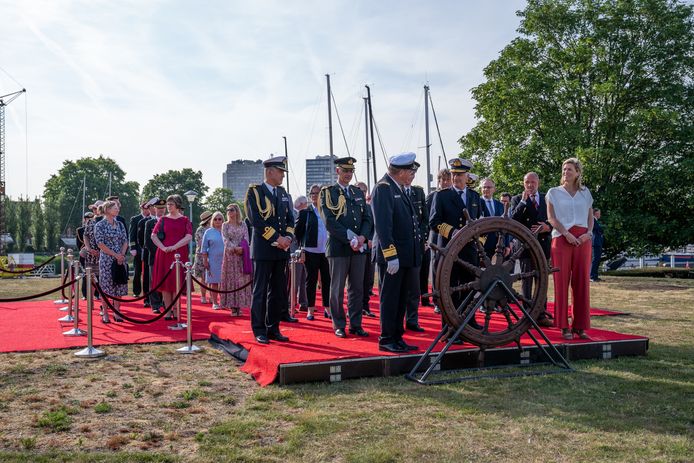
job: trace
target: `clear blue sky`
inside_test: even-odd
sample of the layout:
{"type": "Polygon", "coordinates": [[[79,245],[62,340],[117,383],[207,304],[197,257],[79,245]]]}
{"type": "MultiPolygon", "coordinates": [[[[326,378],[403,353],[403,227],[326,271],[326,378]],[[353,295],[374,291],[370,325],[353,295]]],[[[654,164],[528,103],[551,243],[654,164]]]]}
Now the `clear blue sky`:
{"type": "MultiPolygon", "coordinates": [[[[45,181],[68,159],[101,154],[113,157],[127,173],[127,179],[139,182],[141,187],[156,173],[187,167],[201,170],[210,189],[220,186],[225,165],[233,159],[264,159],[271,153],[283,154],[283,136],[287,136],[294,180],[289,191],[304,194],[304,159],[328,152],[325,73],[331,74],[333,91],[350,149],[361,165],[356,175],[364,180],[363,84],[371,85],[375,117],[388,154],[414,150],[424,165],[423,86],[428,81],[442,132],[444,147],[449,156],[460,151],[456,140],[474,125],[474,105],[469,90],[482,82],[482,70],[517,34],[519,19],[515,14],[526,2],[513,0],[391,1],[96,1],[92,2],[0,0],[3,45],[0,49],[0,96],[26,86],[28,93],[7,107],[7,195],[41,195],[45,181]]],[[[337,154],[347,153],[334,115],[334,146],[337,154]]],[[[433,171],[441,150],[432,129],[433,171]]],[[[384,159],[377,148],[379,176],[384,170],[384,159]]],[[[425,183],[424,169],[419,170],[417,183],[425,183]]]]}

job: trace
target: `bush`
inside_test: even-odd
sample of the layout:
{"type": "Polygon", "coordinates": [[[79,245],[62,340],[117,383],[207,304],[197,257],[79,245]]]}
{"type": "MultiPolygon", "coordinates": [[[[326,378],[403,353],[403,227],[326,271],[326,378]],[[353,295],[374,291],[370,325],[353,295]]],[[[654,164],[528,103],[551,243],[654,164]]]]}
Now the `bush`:
{"type": "Polygon", "coordinates": [[[647,277],[660,278],[669,278],[694,279],[694,270],[685,268],[653,267],[644,267],[646,268],[624,269],[604,272],[604,275],[615,276],[647,277]]]}

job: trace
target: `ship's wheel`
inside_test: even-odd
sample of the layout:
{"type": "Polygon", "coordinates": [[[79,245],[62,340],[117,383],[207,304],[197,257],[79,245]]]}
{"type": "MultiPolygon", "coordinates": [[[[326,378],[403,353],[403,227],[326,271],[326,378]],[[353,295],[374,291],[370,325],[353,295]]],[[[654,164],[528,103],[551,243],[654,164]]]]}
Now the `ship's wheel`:
{"type": "Polygon", "coordinates": [[[536,237],[521,223],[505,217],[487,217],[471,221],[454,235],[444,249],[432,245],[438,260],[434,296],[441,310],[444,321],[453,332],[457,331],[471,312],[475,312],[473,316],[482,329],[465,324],[459,336],[463,339],[484,349],[517,342],[534,324],[530,317],[536,321],[544,310],[550,270],[542,249],[536,237]],[[526,279],[532,280],[532,297],[528,300],[520,293],[520,282],[526,279]],[[530,259],[533,269],[524,273],[518,270],[516,264],[521,256],[530,259]],[[461,259],[461,252],[468,257],[471,253],[476,259],[461,259]],[[487,240],[494,240],[495,245],[486,244],[487,240]],[[477,265],[468,261],[478,261],[477,265]],[[522,311],[518,304],[524,305],[522,311]]]}

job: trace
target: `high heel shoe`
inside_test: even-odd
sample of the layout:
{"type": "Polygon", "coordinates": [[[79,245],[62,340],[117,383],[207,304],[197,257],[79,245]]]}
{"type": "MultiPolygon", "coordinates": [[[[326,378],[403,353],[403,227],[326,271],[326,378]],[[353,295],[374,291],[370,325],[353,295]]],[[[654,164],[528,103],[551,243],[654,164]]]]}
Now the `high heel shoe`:
{"type": "Polygon", "coordinates": [[[585,340],[589,340],[591,339],[583,329],[579,329],[577,330],[573,330],[573,333],[575,333],[579,339],[585,340]]]}
{"type": "Polygon", "coordinates": [[[562,338],[566,340],[571,340],[573,339],[573,335],[569,329],[562,329],[562,338]]]}

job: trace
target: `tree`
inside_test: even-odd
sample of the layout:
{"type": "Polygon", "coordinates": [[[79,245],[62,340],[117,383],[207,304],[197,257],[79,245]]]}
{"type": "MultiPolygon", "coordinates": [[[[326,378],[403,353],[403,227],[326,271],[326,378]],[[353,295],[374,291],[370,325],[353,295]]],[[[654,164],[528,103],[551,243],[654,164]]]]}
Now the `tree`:
{"type": "Polygon", "coordinates": [[[16,219],[15,233],[13,237],[15,244],[15,249],[19,252],[23,252],[27,251],[27,246],[28,242],[31,242],[30,217],[30,200],[20,197],[18,201],[15,201],[15,207],[14,207],[16,219]]]}
{"type": "Polygon", "coordinates": [[[128,218],[139,213],[139,186],[137,182],[125,182],[125,173],[113,159],[101,155],[97,158],[85,157],[74,161],[66,160],[58,173],[51,176],[45,184],[44,197],[46,204],[56,208],[59,225],[56,232],[61,233],[69,227],[74,230],[80,226],[83,214],[82,207],[82,194],[83,180],[86,184],[86,204],[88,205],[99,199],[103,199],[109,195],[109,178],[111,185],[110,190],[112,195],[118,195],[121,203],[121,216],[128,218]]]}
{"type": "Polygon", "coordinates": [[[472,90],[476,103],[477,126],[460,139],[463,156],[471,158],[483,175],[492,175],[501,190],[519,191],[524,173],[531,170],[538,172],[547,188],[558,184],[562,160],[575,155],[584,163],[584,181],[593,194],[596,207],[602,208],[610,254],[625,250],[637,253],[661,251],[665,247],[684,246],[694,235],[694,158],[692,154],[694,102],[694,43],[692,7],[672,0],[530,0],[525,10],[518,13],[522,19],[519,34],[484,70],[486,81],[472,90]]]}
{"type": "MultiPolygon", "coordinates": [[[[201,205],[209,188],[203,183],[201,171],[195,171],[190,168],[185,168],[179,171],[170,170],[162,174],[155,175],[143,188],[143,197],[148,198],[157,197],[164,199],[173,194],[178,194],[183,198],[184,214],[188,215],[189,208],[187,199],[184,194],[187,191],[192,190],[198,193],[193,205],[193,218],[198,218],[203,209],[201,205]]],[[[198,221],[193,220],[195,225],[198,221]]]]}
{"type": "Polygon", "coordinates": [[[33,246],[36,251],[43,251],[46,249],[45,238],[45,223],[43,210],[41,202],[39,198],[36,198],[31,206],[31,233],[33,237],[33,246]]]}
{"type": "MultiPolygon", "coordinates": [[[[17,233],[17,215],[16,211],[17,207],[16,201],[12,200],[9,196],[5,196],[4,201],[5,220],[6,232],[13,241],[17,233]]],[[[6,252],[15,252],[17,249],[17,242],[7,243],[6,252]]]]}
{"type": "Polygon", "coordinates": [[[234,200],[232,191],[230,189],[222,188],[216,188],[210,195],[206,197],[203,206],[205,210],[213,212],[216,211],[224,212],[229,204],[238,202],[234,200]]]}
{"type": "Polygon", "coordinates": [[[57,204],[50,200],[46,200],[44,204],[45,208],[45,212],[44,216],[45,220],[45,232],[46,250],[49,252],[58,252],[60,245],[59,236],[61,231],[60,226],[60,218],[57,204]]]}

